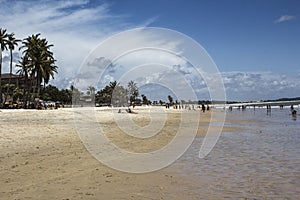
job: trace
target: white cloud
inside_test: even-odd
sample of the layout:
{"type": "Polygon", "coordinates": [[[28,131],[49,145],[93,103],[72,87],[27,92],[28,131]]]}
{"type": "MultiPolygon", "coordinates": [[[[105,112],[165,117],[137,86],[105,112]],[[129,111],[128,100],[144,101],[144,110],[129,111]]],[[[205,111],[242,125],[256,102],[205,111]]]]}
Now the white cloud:
{"type": "Polygon", "coordinates": [[[296,19],[296,16],[290,15],[283,15],[281,16],[273,22],[276,23],[281,23],[287,21],[293,20],[296,19]]]}
{"type": "MultiPolygon", "coordinates": [[[[258,100],[278,99],[285,97],[296,97],[300,95],[300,75],[298,74],[294,76],[288,75],[277,74],[270,72],[222,72],[221,76],[223,80],[227,96],[227,100],[241,101],[258,100]]],[[[173,76],[174,72],[178,73],[175,65],[173,73],[166,71],[162,73],[156,74],[147,78],[137,80],[141,85],[149,83],[146,81],[150,79],[150,83],[162,83],[161,79],[164,78],[164,82],[170,83],[164,85],[172,85],[174,89],[173,92],[175,94],[186,90],[186,83],[182,83],[178,81],[178,76],[173,76]]],[[[210,99],[210,92],[214,88],[208,88],[204,79],[192,71],[192,74],[188,74],[180,73],[184,78],[181,80],[186,80],[192,87],[198,99],[210,99]]],[[[156,90],[149,94],[153,100],[161,99],[163,95],[167,96],[168,94],[156,90]]],[[[210,81],[217,77],[211,76],[205,78],[210,81]]],[[[187,95],[185,99],[186,100],[190,99],[187,95]]]]}
{"type": "Polygon", "coordinates": [[[300,92],[300,82],[298,81],[300,77],[299,75],[291,76],[279,74],[275,74],[271,72],[227,72],[223,72],[222,76],[225,86],[227,95],[229,100],[240,100],[244,101],[249,100],[274,99],[285,97],[294,97],[299,96],[300,92]]]}
{"type": "MultiPolygon", "coordinates": [[[[139,78],[142,74],[142,76],[153,73],[152,67],[157,64],[164,66],[172,66],[187,63],[184,59],[179,56],[180,48],[177,47],[183,42],[175,38],[174,34],[172,35],[166,34],[167,30],[157,29],[153,28],[147,29],[135,29],[118,34],[106,40],[90,54],[82,68],[82,73],[89,73],[94,70],[93,77],[87,77],[91,80],[95,80],[100,78],[102,71],[114,77],[114,79],[120,82],[120,78],[125,76],[131,79],[139,78]],[[106,64],[112,62],[113,62],[112,67],[106,64]],[[136,69],[138,68],[142,68],[144,70],[136,69]],[[129,77],[125,74],[131,75],[129,77]]],[[[176,68],[179,70],[184,70],[184,68],[176,68]]],[[[86,87],[83,84],[82,87],[86,87]]]]}
{"type": "Polygon", "coordinates": [[[114,77],[108,74],[106,74],[103,78],[102,80],[101,78],[101,84],[103,85],[107,85],[111,82],[115,81],[114,77]]]}
{"type": "MultiPolygon", "coordinates": [[[[12,3],[8,0],[1,0],[0,19],[1,28],[5,28],[9,32],[14,32],[17,38],[24,38],[32,34],[41,33],[41,37],[47,38],[48,42],[54,45],[53,50],[55,58],[59,67],[59,72],[52,83],[56,84],[59,87],[67,87],[62,83],[67,83],[69,79],[75,75],[87,55],[104,39],[113,34],[127,29],[134,28],[151,24],[157,17],[146,19],[138,24],[133,24],[127,21],[126,13],[122,15],[113,14],[109,3],[93,2],[86,0],[48,1],[39,0],[35,1],[15,1],[12,3]]],[[[7,71],[9,63],[5,61],[4,65],[3,72],[7,71]]]]}

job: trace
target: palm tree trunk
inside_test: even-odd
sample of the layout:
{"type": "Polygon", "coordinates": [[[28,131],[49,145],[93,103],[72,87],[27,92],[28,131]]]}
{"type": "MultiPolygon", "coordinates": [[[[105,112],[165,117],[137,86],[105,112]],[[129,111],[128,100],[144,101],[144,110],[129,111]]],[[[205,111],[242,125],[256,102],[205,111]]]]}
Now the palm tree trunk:
{"type": "Polygon", "coordinates": [[[26,107],[28,99],[29,85],[28,76],[26,70],[24,76],[25,74],[25,86],[23,92],[23,100],[24,108],[26,107]]]}
{"type": "Polygon", "coordinates": [[[7,100],[7,98],[10,92],[10,88],[12,73],[12,57],[13,59],[12,54],[12,49],[10,49],[10,69],[9,78],[8,87],[7,88],[4,102],[8,101],[7,100]]]}
{"type": "Polygon", "coordinates": [[[2,48],[0,45],[0,109],[2,106],[2,48]]]}
{"type": "Polygon", "coordinates": [[[37,81],[37,98],[41,97],[40,96],[40,89],[41,89],[40,85],[41,85],[40,77],[38,74],[37,81]]]}
{"type": "Polygon", "coordinates": [[[34,93],[36,98],[39,98],[40,90],[40,70],[38,65],[36,66],[37,70],[36,68],[35,84],[34,93]]]}
{"type": "Polygon", "coordinates": [[[31,95],[32,85],[32,78],[29,79],[31,80],[27,82],[29,83],[27,90],[28,88],[26,96],[26,104],[28,100],[30,103],[31,99],[29,97],[30,93],[31,95]]]}

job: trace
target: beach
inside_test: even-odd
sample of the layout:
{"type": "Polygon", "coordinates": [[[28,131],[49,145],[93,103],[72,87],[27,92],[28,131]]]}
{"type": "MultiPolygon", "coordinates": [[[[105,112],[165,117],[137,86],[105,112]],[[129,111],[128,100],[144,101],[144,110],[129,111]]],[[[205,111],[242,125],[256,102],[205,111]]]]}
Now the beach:
{"type": "MultiPolygon", "coordinates": [[[[206,133],[210,119],[211,112],[223,112],[222,110],[200,113],[201,117],[195,141],[187,153],[173,164],[163,169],[153,172],[137,174],[120,172],[104,165],[93,157],[87,150],[78,135],[74,121],[74,114],[71,108],[53,110],[1,110],[0,115],[0,199],[60,199],[64,200],[79,199],[188,199],[222,199],[226,198],[251,199],[257,198],[262,199],[283,199],[295,199],[298,191],[299,179],[296,175],[299,168],[291,169],[282,167],[287,171],[279,172],[288,176],[290,171],[295,178],[279,179],[275,175],[275,181],[269,173],[277,173],[266,169],[265,179],[261,181],[250,175],[245,178],[241,174],[247,172],[255,175],[256,171],[252,168],[247,170],[247,154],[243,160],[233,156],[242,152],[232,149],[232,155],[227,154],[228,147],[221,142],[222,150],[217,147],[204,159],[198,159],[199,145],[206,133]],[[276,187],[286,188],[283,194],[269,193],[268,187],[276,187]],[[237,184],[245,179],[250,179],[241,185],[237,184]],[[240,173],[231,170],[241,167],[240,173]],[[287,186],[276,185],[280,183],[287,183],[287,186]],[[219,157],[214,160],[215,154],[219,157]],[[258,184],[267,184],[262,187],[258,184]],[[222,171],[227,173],[225,177],[222,171]]],[[[159,135],[152,138],[136,140],[127,136],[118,128],[113,119],[111,109],[95,111],[100,124],[108,135],[108,138],[122,148],[136,152],[146,152],[161,148],[169,142],[178,128],[178,123],[180,112],[172,109],[166,110],[167,118],[164,128],[159,135]]],[[[250,124],[255,122],[255,119],[234,117],[229,119],[224,128],[225,138],[221,135],[221,141],[236,134],[240,136],[244,130],[239,124],[246,123],[250,124]]],[[[148,124],[150,120],[147,108],[144,109],[133,109],[137,114],[120,113],[121,116],[129,115],[140,127],[148,124]]],[[[249,160],[248,166],[254,166],[259,168],[261,164],[256,160],[256,165],[249,160]]],[[[297,165],[300,156],[293,162],[297,165]]],[[[201,112],[199,111],[184,111],[188,112],[201,112]]],[[[230,114],[236,116],[240,114],[230,114]]]]}
{"type": "Polygon", "coordinates": [[[192,0],[188,1],[88,0],[25,0],[0,0],[0,196],[1,200],[300,200],[300,56],[300,0],[272,1],[206,1],[192,0]]]}

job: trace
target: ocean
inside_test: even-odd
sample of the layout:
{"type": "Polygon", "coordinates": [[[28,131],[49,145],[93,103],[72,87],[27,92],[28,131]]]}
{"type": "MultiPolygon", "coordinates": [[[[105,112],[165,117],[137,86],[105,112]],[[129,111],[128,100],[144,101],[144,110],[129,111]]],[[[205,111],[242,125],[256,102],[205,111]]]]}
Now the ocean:
{"type": "MultiPolygon", "coordinates": [[[[234,109],[228,112],[227,118],[230,122],[224,125],[233,126],[243,129],[236,132],[226,132],[222,133],[217,143],[209,155],[202,159],[198,157],[199,151],[203,138],[196,138],[194,142],[184,155],[172,165],[172,169],[177,173],[185,177],[189,183],[186,190],[193,191],[192,196],[198,199],[300,199],[300,115],[292,118],[290,108],[287,107],[283,109],[273,107],[269,113],[266,108],[246,109],[245,111],[234,109]],[[233,122],[240,119],[239,123],[233,122]]],[[[296,108],[299,114],[299,108],[296,108]]]]}

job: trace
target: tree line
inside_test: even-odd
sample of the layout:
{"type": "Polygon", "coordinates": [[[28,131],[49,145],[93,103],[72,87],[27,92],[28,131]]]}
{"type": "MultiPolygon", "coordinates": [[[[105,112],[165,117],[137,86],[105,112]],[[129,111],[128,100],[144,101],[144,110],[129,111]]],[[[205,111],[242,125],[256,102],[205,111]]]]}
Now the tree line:
{"type": "MultiPolygon", "coordinates": [[[[49,44],[46,38],[42,38],[40,33],[29,36],[22,40],[15,38],[15,33],[8,33],[6,29],[0,28],[0,109],[6,101],[14,101],[22,102],[25,106],[27,102],[33,102],[40,99],[47,101],[61,102],[65,104],[71,104],[73,98],[73,103],[82,103],[83,99],[82,98],[85,94],[73,86],[68,89],[59,89],[55,86],[51,85],[47,85],[51,79],[54,79],[54,75],[58,72],[58,67],[52,51],[53,44],[49,44]],[[9,82],[2,85],[2,51],[9,51],[10,56],[9,69],[9,82]],[[16,73],[21,77],[23,82],[22,87],[12,82],[13,68],[13,51],[20,45],[21,46],[17,50],[21,52],[21,57],[15,67],[17,68],[16,73]]],[[[113,81],[102,89],[98,91],[92,86],[88,87],[85,95],[90,96],[90,100],[97,105],[111,105],[120,106],[137,104],[136,105],[142,104],[147,105],[152,104],[145,94],[140,95],[137,85],[134,81],[130,81],[125,87],[115,81],[113,81]]],[[[173,99],[169,94],[168,98],[170,106],[171,105],[180,103],[176,100],[175,103],[173,99]]],[[[155,101],[152,103],[162,105],[166,103],[161,100],[159,102],[155,101]]]]}
{"type": "Polygon", "coordinates": [[[49,44],[45,38],[41,38],[41,33],[34,34],[22,40],[16,39],[14,33],[8,33],[6,29],[0,28],[0,106],[4,105],[3,104],[3,99],[5,102],[9,98],[14,100],[18,100],[24,102],[33,101],[37,98],[41,98],[41,92],[49,82],[51,78],[54,78],[54,74],[57,73],[58,66],[55,65],[56,60],[54,58],[52,50],[53,44],[49,44]],[[20,43],[21,45],[18,50],[21,51],[21,58],[16,66],[17,70],[17,74],[21,76],[25,83],[23,88],[20,88],[16,85],[11,82],[12,78],[13,64],[13,52],[20,43]],[[10,61],[9,82],[2,86],[2,51],[10,51],[10,61]],[[4,99],[2,98],[4,93],[4,99]],[[42,89],[42,84],[44,86],[42,89]]]}
{"type": "MultiPolygon", "coordinates": [[[[115,81],[114,81],[112,82],[111,82],[106,86],[102,89],[94,93],[95,95],[95,104],[100,106],[105,105],[119,106],[136,105],[145,104],[143,105],[148,105],[152,103],[147,97],[145,94],[141,94],[141,99],[139,96],[140,93],[136,83],[133,81],[128,82],[127,87],[125,87],[115,81]]],[[[95,89],[91,90],[89,86],[88,91],[93,94],[92,90],[93,91],[95,91],[95,89]]]]}

